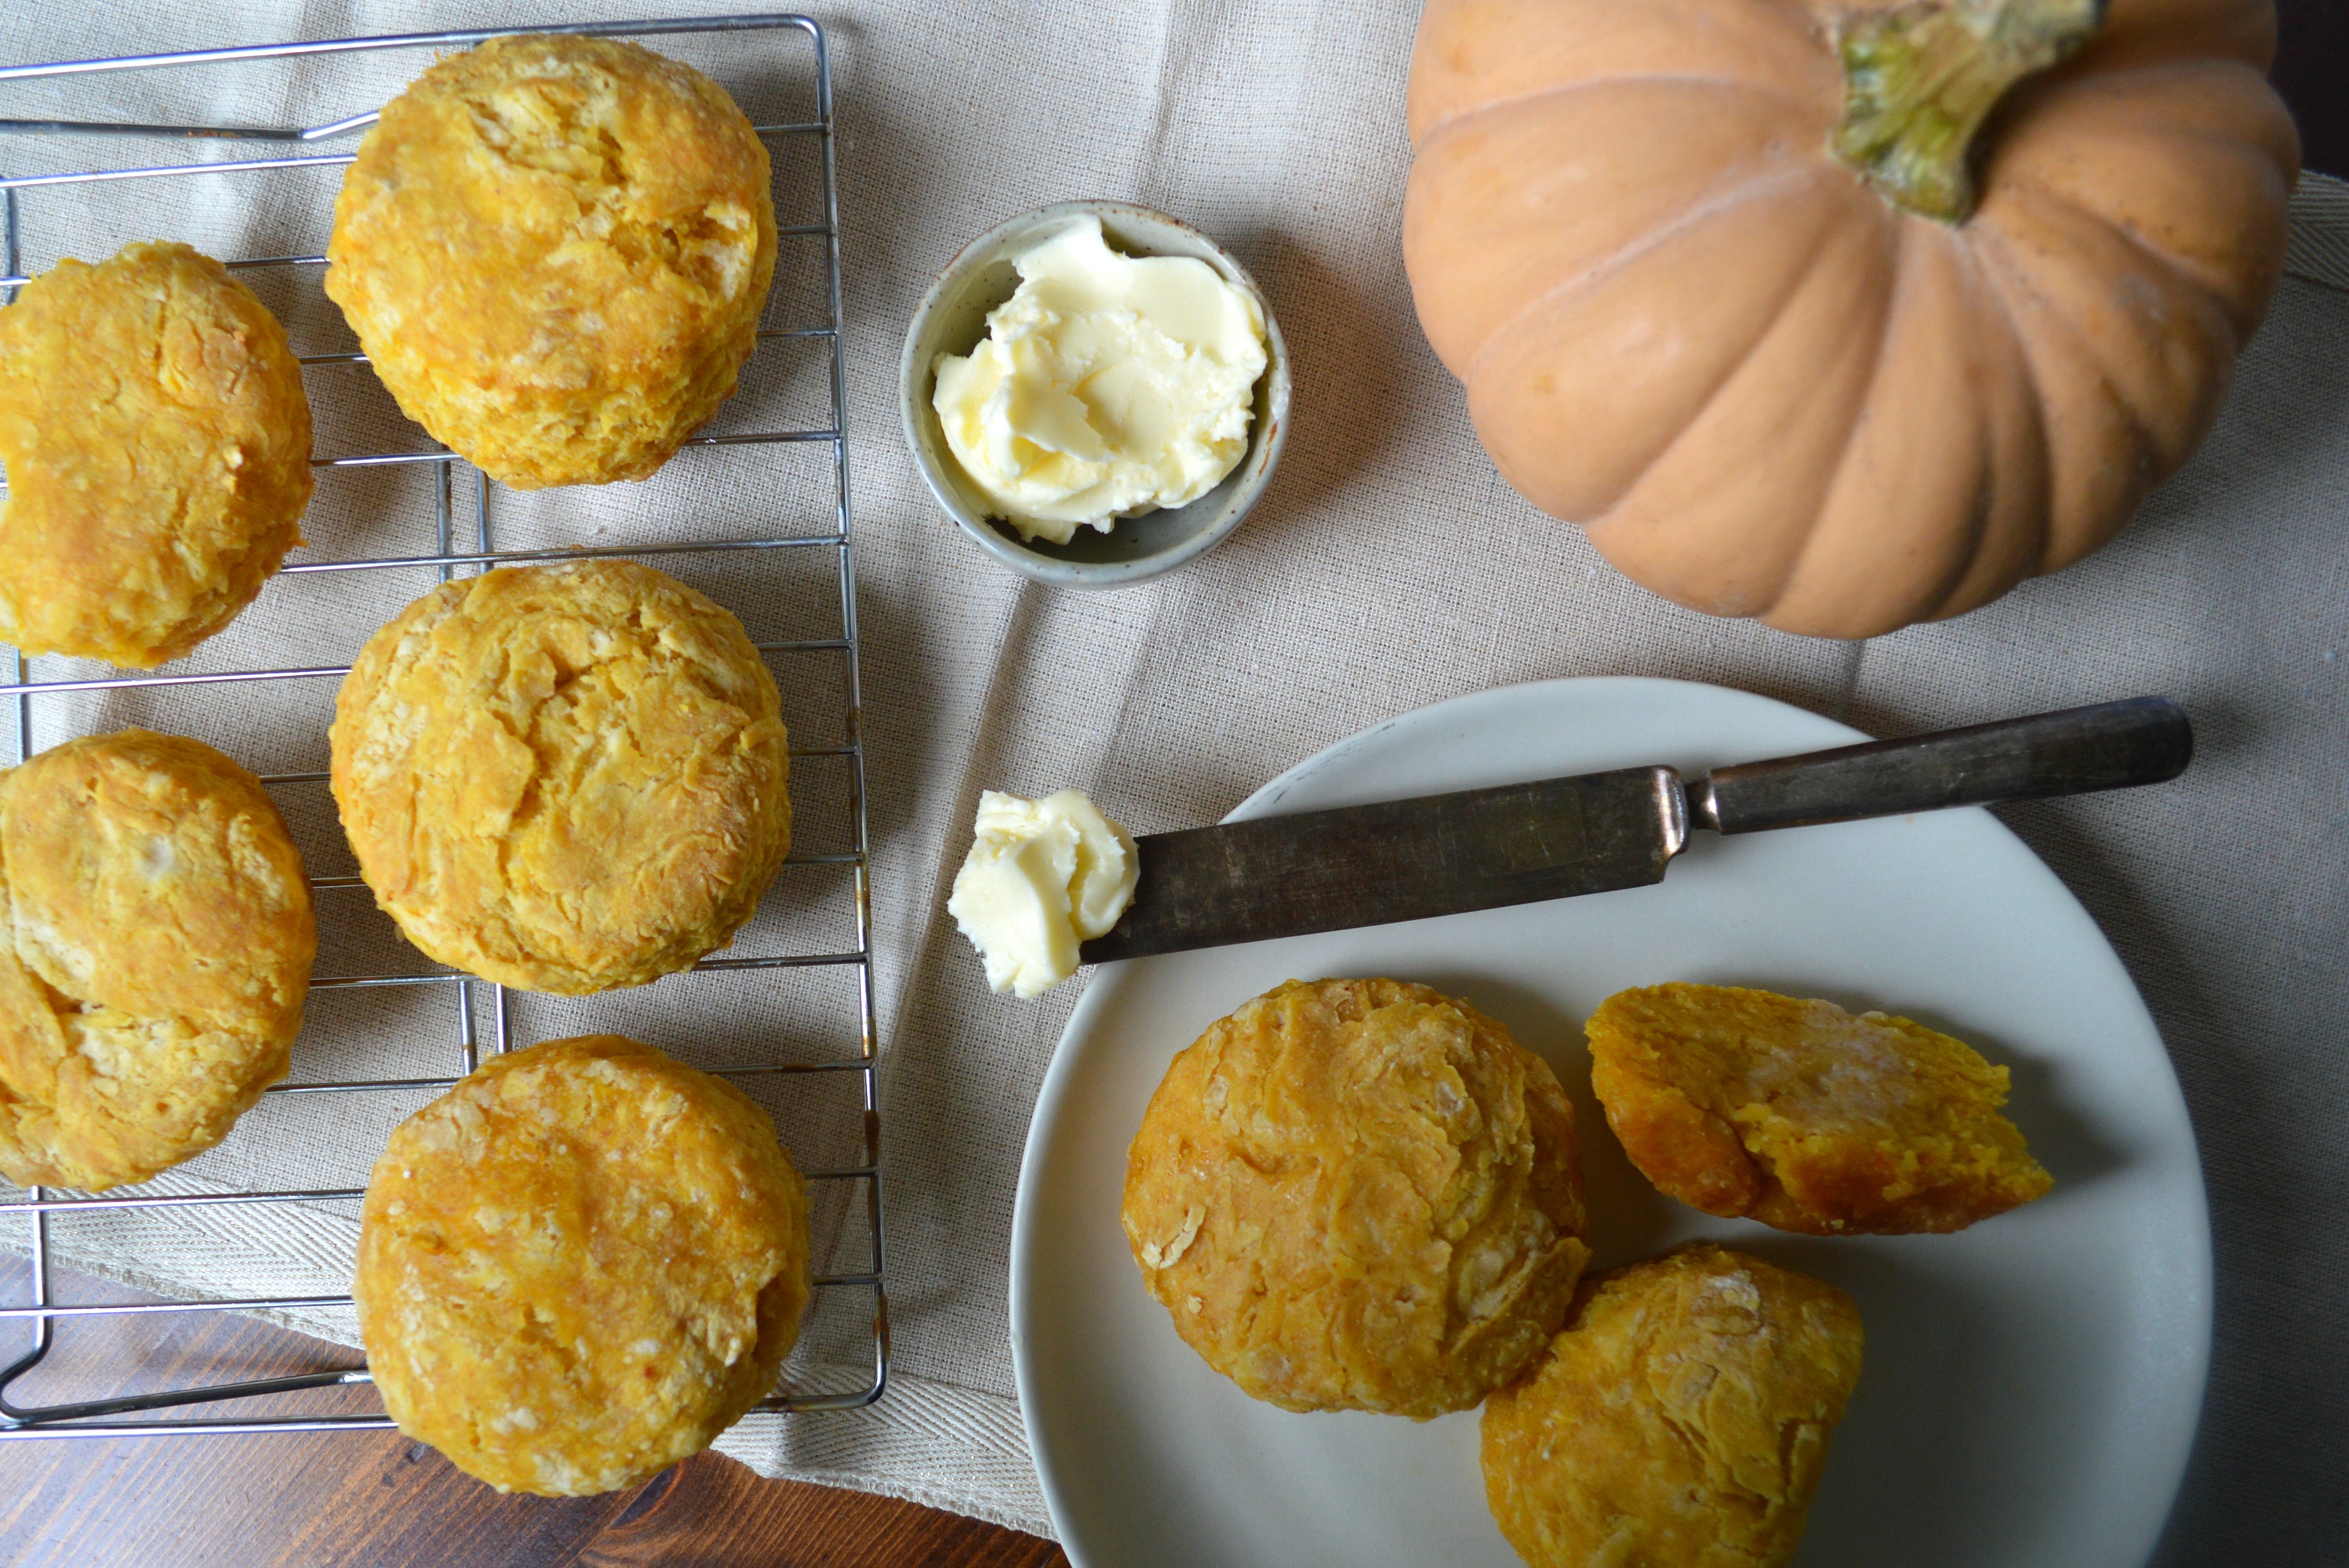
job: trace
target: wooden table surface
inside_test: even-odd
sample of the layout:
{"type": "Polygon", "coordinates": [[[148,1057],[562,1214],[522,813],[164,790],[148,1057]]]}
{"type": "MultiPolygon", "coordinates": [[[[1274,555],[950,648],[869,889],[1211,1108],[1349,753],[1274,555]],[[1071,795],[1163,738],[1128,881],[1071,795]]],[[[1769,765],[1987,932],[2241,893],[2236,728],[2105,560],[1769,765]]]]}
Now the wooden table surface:
{"type": "MultiPolygon", "coordinates": [[[[1067,1560],[1050,1542],[914,1505],[804,1484],[762,1480],[734,1462],[706,1453],[632,1491],[599,1499],[548,1500],[496,1494],[395,1432],[326,1435],[0,1443],[0,1568],[326,1568],[346,1563],[359,1568],[616,1568],[640,1563],[688,1568],[752,1563],[772,1568],[874,1568],[953,1563],[967,1568],[1038,1568],[1067,1560]]],[[[184,1380],[217,1367],[222,1375],[261,1376],[319,1366],[316,1342],[255,1322],[230,1317],[150,1316],[76,1327],[72,1363],[44,1370],[20,1391],[47,1402],[117,1391],[101,1368],[141,1367],[184,1380]]],[[[2337,0],[2282,0],[2282,48],[2275,77],[2301,123],[2310,168],[2349,174],[2349,6],[2337,0]]],[[[366,1390],[334,1389],[305,1396],[318,1413],[373,1408],[366,1390]]],[[[22,1264],[0,1263],[0,1299],[24,1299],[22,1264]]],[[[78,1300],[123,1295],[95,1281],[64,1281],[78,1300]]],[[[0,1354],[13,1354],[16,1334],[0,1330],[0,1354]]]]}
{"type": "MultiPolygon", "coordinates": [[[[630,1491],[598,1498],[557,1500],[498,1494],[396,1431],[0,1442],[0,1568],[713,1568],[725,1563],[769,1568],[867,1568],[954,1564],[960,1568],[1043,1568],[1067,1560],[1052,1542],[909,1503],[801,1483],[763,1480],[736,1462],[706,1452],[630,1491]]],[[[57,1354],[13,1391],[25,1399],[51,1403],[121,1392],[121,1368],[144,1368],[147,1381],[183,1384],[280,1375],[358,1362],[357,1355],[254,1320],[228,1315],[161,1315],[81,1321],[59,1337],[57,1354]]],[[[316,1414],[379,1410],[370,1389],[315,1389],[272,1409],[316,1414]]],[[[139,1299],[109,1283],[68,1274],[58,1279],[59,1298],[96,1303],[139,1299]]],[[[0,1300],[26,1300],[26,1264],[0,1259],[0,1300]]],[[[14,1359],[22,1331],[0,1330],[0,1357],[14,1359]]]]}

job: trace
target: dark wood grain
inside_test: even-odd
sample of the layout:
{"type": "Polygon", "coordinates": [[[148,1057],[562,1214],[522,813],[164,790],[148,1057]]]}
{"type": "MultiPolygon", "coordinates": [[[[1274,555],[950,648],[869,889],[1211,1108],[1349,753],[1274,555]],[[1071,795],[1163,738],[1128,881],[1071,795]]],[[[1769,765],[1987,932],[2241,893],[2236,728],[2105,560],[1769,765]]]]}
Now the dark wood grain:
{"type": "MultiPolygon", "coordinates": [[[[912,1504],[812,1485],[763,1480],[734,1461],[705,1453],[631,1491],[587,1500],[502,1496],[459,1472],[429,1449],[389,1431],[254,1436],[0,1442],[0,1564],[7,1568],[700,1568],[754,1563],[765,1568],[873,1568],[953,1564],[977,1568],[1041,1568],[1067,1561],[1052,1542],[912,1504]]],[[[171,1315],[77,1322],[54,1357],[14,1390],[18,1398],[47,1403],[155,1386],[275,1375],[356,1362],[352,1353],[248,1318],[171,1315]]],[[[312,1390],[272,1408],[323,1414],[378,1408],[365,1387],[312,1390]]],[[[72,1276],[61,1282],[63,1298],[96,1302],[137,1298],[104,1283],[72,1276]]],[[[0,1264],[0,1300],[25,1300],[23,1264],[0,1264]]],[[[0,1328],[0,1357],[14,1359],[23,1331],[0,1328]]]]}

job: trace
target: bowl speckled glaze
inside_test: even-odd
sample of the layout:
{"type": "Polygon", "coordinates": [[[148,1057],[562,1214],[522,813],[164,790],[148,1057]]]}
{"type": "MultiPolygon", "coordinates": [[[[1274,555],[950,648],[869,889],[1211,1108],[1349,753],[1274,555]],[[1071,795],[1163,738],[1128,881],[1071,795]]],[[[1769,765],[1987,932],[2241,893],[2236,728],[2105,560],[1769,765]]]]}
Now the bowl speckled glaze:
{"type": "Polygon", "coordinates": [[[1243,267],[1222,247],[1176,219],[1129,203],[1081,200],[1046,206],[1004,222],[966,247],[934,281],[911,320],[901,359],[901,417],[908,447],[937,502],[981,548],[1000,563],[1038,582],[1071,588],[1118,588],[1155,577],[1206,552],[1233,531],[1263,491],[1286,441],[1291,383],[1284,343],[1268,304],[1243,267]],[[1247,451],[1216,488],[1189,504],[1118,520],[1107,533],[1081,526],[1068,544],[1022,540],[1015,528],[990,514],[990,503],[961,469],[947,443],[933,405],[934,367],[939,354],[967,355],[987,335],[987,315],[1010,297],[1019,283],[1013,259],[1072,219],[1086,213],[1097,214],[1112,249],[1132,256],[1189,256],[1203,261],[1257,302],[1266,325],[1268,367],[1257,382],[1247,451]]]}

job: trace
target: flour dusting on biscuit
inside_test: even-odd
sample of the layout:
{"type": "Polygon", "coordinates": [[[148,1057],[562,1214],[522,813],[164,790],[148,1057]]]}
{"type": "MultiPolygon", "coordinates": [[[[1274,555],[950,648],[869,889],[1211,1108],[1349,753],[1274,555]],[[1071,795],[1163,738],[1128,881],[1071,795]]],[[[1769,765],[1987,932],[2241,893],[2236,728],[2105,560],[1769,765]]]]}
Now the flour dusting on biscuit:
{"type": "Polygon", "coordinates": [[[0,1172],[20,1186],[47,1183],[95,1191],[141,1180],[217,1144],[269,1085],[286,1076],[317,944],[312,904],[300,858],[260,780],[218,750],[191,739],[134,729],[66,742],[0,774],[0,1172]]]}
{"type": "Polygon", "coordinates": [[[1216,1024],[1172,1061],[1131,1147],[1121,1220],[1147,1291],[1170,1311],[1176,1334],[1249,1395],[1294,1410],[1365,1410],[1423,1418],[1472,1407],[1537,1356],[1558,1325],[1589,1252],[1571,1106],[1550,1068],[1476,1008],[1423,986],[1382,978],[1289,982],[1216,1024]]]}
{"type": "Polygon", "coordinates": [[[134,243],[97,267],[69,258],[26,285],[0,316],[0,455],[8,485],[0,507],[0,638],[27,654],[57,653],[144,669],[183,655],[222,628],[256,597],[299,537],[298,525],[313,492],[311,417],[299,366],[275,317],[219,263],[180,242],[134,243]]]}
{"type": "Polygon", "coordinates": [[[372,1377],[398,1426],[498,1490],[583,1496],[634,1485],[701,1449],[772,1390],[812,1294],[805,1189],[763,1112],[735,1087],[623,1036],[596,1036],[551,1042],[497,1057],[399,1125],[374,1170],[363,1205],[354,1296],[372,1377]]]}
{"type": "Polygon", "coordinates": [[[560,34],[504,36],[440,61],[388,106],[362,142],[337,199],[325,283],[402,412],[498,480],[521,489],[648,478],[730,395],[750,354],[776,259],[769,155],[747,119],[722,88],[691,67],[626,41],[560,34]]]}
{"type": "Polygon", "coordinates": [[[722,606],[662,572],[620,560],[495,571],[441,585],[417,601],[367,642],[339,693],[332,732],[332,789],[363,878],[407,937],[429,956],[502,984],[577,995],[650,982],[726,945],[750,916],[790,848],[789,745],[775,683],[739,621],[722,606]]]}

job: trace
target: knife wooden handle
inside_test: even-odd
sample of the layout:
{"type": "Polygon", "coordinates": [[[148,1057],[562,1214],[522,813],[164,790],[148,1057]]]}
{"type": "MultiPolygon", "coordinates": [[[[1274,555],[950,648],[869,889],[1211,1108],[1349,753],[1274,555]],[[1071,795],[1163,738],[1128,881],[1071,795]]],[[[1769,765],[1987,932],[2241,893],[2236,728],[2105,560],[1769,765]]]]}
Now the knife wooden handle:
{"type": "Polygon", "coordinates": [[[1690,818],[1697,825],[1735,833],[2089,792],[2165,781],[2181,774],[2193,754],[2192,730],[2183,708],[2168,698],[2152,696],[1717,769],[1690,789],[1690,818]]]}

